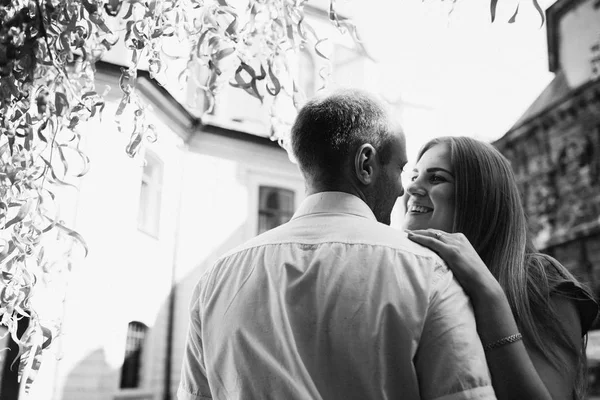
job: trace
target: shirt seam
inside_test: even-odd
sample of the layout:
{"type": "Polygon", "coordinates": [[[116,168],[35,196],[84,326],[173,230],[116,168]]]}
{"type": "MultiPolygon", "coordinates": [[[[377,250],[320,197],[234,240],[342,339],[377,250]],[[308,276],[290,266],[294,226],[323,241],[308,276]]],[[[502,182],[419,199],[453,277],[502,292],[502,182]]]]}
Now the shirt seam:
{"type": "Polygon", "coordinates": [[[297,220],[315,215],[321,215],[325,214],[334,216],[337,215],[350,216],[362,218],[375,222],[377,222],[377,220],[367,215],[358,213],[346,212],[338,212],[324,211],[321,211],[317,212],[313,212],[302,214],[300,214],[291,218],[291,220],[297,220]]]}
{"type": "Polygon", "coordinates": [[[192,390],[184,384],[183,383],[180,385],[180,389],[186,393],[193,396],[198,397],[202,399],[212,399],[211,395],[206,395],[199,391],[193,390],[192,390]]]}
{"type": "Polygon", "coordinates": [[[485,398],[480,396],[484,396],[495,394],[491,385],[486,385],[484,386],[479,386],[458,392],[451,393],[438,397],[433,398],[430,400],[452,400],[465,399],[463,400],[471,399],[475,400],[485,398]],[[476,395],[478,397],[472,397],[476,395]]]}
{"type": "Polygon", "coordinates": [[[383,244],[377,244],[362,242],[325,241],[316,243],[294,241],[281,241],[283,242],[271,243],[265,243],[243,248],[219,257],[215,262],[215,264],[219,263],[238,254],[262,247],[283,245],[287,244],[306,245],[314,245],[318,246],[322,245],[331,244],[358,245],[363,245],[388,249],[397,252],[405,252],[413,256],[424,259],[433,261],[437,267],[444,267],[444,265],[437,260],[435,256],[424,255],[416,253],[404,247],[400,248],[383,244]]]}

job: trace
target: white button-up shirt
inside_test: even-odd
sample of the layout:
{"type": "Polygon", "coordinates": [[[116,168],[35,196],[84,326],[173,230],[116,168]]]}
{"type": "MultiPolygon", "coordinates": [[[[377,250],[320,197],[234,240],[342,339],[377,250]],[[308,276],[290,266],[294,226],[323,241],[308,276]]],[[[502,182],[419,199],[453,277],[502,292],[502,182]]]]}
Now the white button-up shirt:
{"type": "Polygon", "coordinates": [[[290,222],[257,237],[225,255],[202,277],[195,291],[191,307],[191,318],[178,396],[179,400],[216,399],[272,399],[276,400],[377,399],[495,399],[482,345],[478,336],[470,301],[442,260],[432,252],[408,240],[405,233],[377,222],[370,208],[357,197],[337,191],[307,196],[290,222]]]}

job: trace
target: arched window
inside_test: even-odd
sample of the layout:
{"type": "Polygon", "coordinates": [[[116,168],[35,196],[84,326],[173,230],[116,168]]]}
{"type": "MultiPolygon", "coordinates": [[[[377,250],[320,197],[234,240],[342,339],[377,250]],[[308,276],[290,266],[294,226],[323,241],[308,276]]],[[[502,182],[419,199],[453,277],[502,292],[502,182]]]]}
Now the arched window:
{"type": "Polygon", "coordinates": [[[148,331],[148,327],[142,323],[137,321],[133,321],[128,324],[128,327],[124,360],[121,372],[121,379],[120,388],[139,388],[141,379],[140,379],[142,364],[142,354],[145,341],[148,331]]]}

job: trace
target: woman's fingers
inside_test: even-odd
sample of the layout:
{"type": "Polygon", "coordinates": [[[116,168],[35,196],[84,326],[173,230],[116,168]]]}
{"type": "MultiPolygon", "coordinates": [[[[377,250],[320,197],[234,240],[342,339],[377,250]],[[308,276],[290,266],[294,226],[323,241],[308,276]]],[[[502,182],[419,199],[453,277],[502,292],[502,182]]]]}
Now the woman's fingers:
{"type": "Polygon", "coordinates": [[[415,231],[406,230],[408,238],[432,250],[442,257],[447,263],[455,263],[460,261],[467,257],[470,245],[466,246],[461,242],[460,237],[455,238],[453,234],[433,229],[429,229],[425,230],[413,230],[415,231]]]}
{"type": "Polygon", "coordinates": [[[420,230],[406,230],[407,233],[412,234],[416,234],[431,237],[436,237],[438,233],[439,234],[443,232],[432,229],[422,229],[420,230]]]}
{"type": "Polygon", "coordinates": [[[421,231],[407,231],[408,238],[414,241],[431,249],[436,251],[440,250],[443,244],[439,239],[433,232],[423,230],[421,231]]]}

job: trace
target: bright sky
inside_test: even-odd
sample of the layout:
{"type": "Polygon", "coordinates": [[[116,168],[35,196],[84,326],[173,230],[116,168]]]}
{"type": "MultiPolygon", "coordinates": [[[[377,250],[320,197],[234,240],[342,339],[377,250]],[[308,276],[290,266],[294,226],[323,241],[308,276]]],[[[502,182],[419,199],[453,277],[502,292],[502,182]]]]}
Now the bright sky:
{"type": "MultiPolygon", "coordinates": [[[[418,148],[432,137],[444,135],[467,135],[490,141],[497,139],[505,133],[537,97],[553,77],[547,68],[546,28],[540,26],[541,19],[530,0],[522,1],[515,24],[508,23],[517,5],[517,0],[502,0],[498,1],[497,20],[490,24],[489,0],[457,0],[452,13],[448,15],[453,0],[347,0],[339,4],[346,9],[358,25],[367,49],[380,62],[381,74],[380,90],[390,99],[399,99],[406,104],[401,118],[408,138],[409,160],[413,160],[418,148]]],[[[543,10],[553,4],[555,0],[539,0],[543,10]]]]}
{"type": "MultiPolygon", "coordinates": [[[[490,23],[490,0],[336,0],[337,10],[358,24],[360,34],[370,54],[378,61],[379,70],[376,74],[380,83],[374,90],[403,105],[399,116],[407,135],[409,160],[413,160],[419,148],[430,138],[445,135],[468,135],[488,141],[496,140],[506,133],[553,78],[547,66],[546,26],[540,27],[541,19],[531,0],[522,0],[516,20],[513,24],[507,23],[520,0],[498,0],[497,21],[490,23]]],[[[313,0],[309,2],[328,9],[329,0],[313,0]]],[[[541,7],[545,9],[557,0],[539,0],[541,7]]],[[[229,0],[230,4],[247,2],[245,0],[229,0]]]]}

